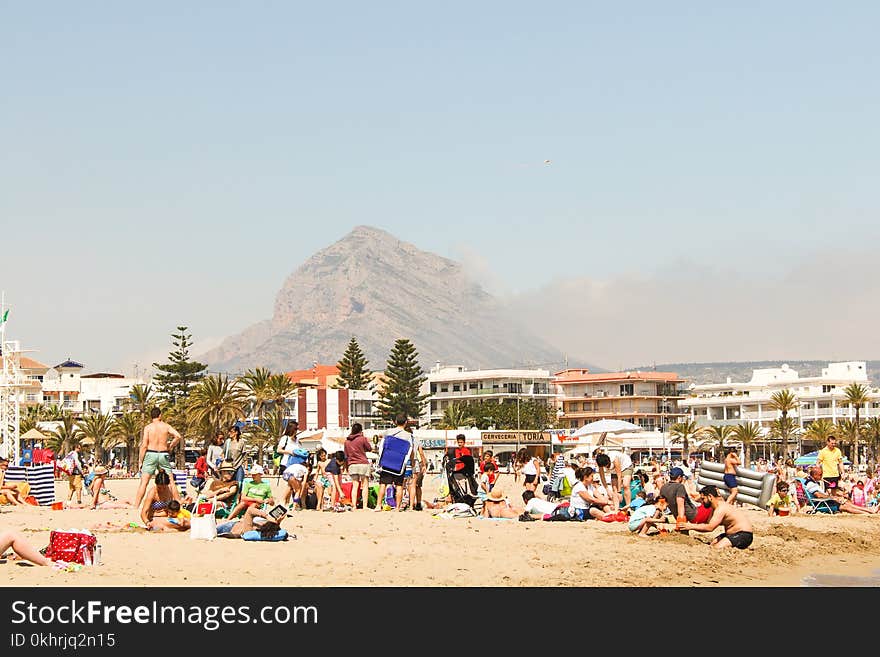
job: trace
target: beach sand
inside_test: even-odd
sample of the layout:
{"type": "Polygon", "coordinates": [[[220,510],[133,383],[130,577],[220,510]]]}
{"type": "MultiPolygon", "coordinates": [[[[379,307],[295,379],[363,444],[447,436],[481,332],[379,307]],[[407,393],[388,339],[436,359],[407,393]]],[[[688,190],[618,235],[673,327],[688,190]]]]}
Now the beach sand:
{"type": "MultiPolygon", "coordinates": [[[[756,508],[749,512],[755,528],[755,541],[748,550],[711,550],[705,543],[711,536],[693,533],[641,538],[631,535],[625,523],[521,522],[514,520],[438,519],[429,512],[298,512],[282,524],[296,539],[272,544],[225,539],[198,542],[185,533],[148,533],[141,531],[94,531],[102,548],[103,565],[66,573],[9,559],[0,564],[3,582],[10,586],[438,586],[542,587],[547,586],[707,587],[712,586],[799,586],[804,576],[814,573],[868,576],[880,566],[880,516],[829,515],[771,518],[756,508]]],[[[83,528],[110,521],[121,525],[138,519],[134,510],[100,510],[5,506],[0,514],[0,530],[20,529],[37,549],[46,546],[51,529],[83,528]]],[[[106,485],[119,499],[133,499],[137,481],[109,479],[106,485]]],[[[502,475],[500,485],[515,506],[521,506],[521,484],[513,484],[512,475],[502,475]]],[[[439,476],[427,475],[424,496],[430,500],[440,483],[439,476]]],[[[67,499],[67,482],[56,482],[58,499],[67,499]]],[[[280,494],[283,489],[272,476],[269,480],[280,494]]]]}

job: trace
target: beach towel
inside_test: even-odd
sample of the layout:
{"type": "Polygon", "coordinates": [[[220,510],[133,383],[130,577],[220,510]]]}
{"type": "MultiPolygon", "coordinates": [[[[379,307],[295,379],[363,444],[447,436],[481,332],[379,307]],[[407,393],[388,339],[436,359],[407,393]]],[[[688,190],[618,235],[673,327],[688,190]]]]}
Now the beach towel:
{"type": "Polygon", "coordinates": [[[180,492],[181,497],[186,496],[187,479],[188,475],[186,470],[172,470],[173,476],[176,483],[180,492]]]}

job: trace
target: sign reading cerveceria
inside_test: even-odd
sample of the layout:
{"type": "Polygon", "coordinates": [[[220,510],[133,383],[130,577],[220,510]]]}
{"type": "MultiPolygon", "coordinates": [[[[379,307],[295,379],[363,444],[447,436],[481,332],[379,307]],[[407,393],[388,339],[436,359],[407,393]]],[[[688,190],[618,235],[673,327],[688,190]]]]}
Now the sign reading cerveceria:
{"type": "Polygon", "coordinates": [[[528,444],[551,444],[551,438],[549,433],[538,431],[484,431],[480,433],[483,444],[497,444],[502,443],[509,444],[513,443],[528,444]]]}

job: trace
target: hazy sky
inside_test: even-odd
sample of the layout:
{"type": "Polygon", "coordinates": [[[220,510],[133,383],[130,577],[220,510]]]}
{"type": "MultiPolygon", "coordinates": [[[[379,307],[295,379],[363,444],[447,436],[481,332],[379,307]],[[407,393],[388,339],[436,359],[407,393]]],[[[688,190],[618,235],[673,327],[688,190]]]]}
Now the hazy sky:
{"type": "MultiPolygon", "coordinates": [[[[271,314],[275,294],[288,274],[309,256],[361,224],[378,226],[421,248],[463,261],[494,294],[548,297],[565,289],[547,320],[558,334],[560,315],[602,323],[601,341],[585,340],[582,356],[600,365],[766,357],[778,343],[782,357],[825,358],[839,352],[841,339],[878,322],[876,285],[859,287],[877,255],[880,153],[879,4],[871,2],[681,3],[505,2],[254,3],[0,3],[0,240],[0,285],[13,307],[7,337],[20,339],[49,365],[71,355],[92,370],[141,368],[168,352],[170,330],[183,322],[205,347],[271,314]],[[694,342],[693,319],[727,326],[727,311],[744,327],[762,326],[768,316],[792,337],[774,343],[755,330],[694,342]],[[811,294],[795,273],[823,283],[821,296],[811,294]],[[837,295],[843,290],[856,301],[842,313],[837,295]],[[689,330],[652,331],[655,323],[689,330]]],[[[870,336],[850,357],[880,358],[880,346],[870,336]]],[[[579,347],[573,323],[562,340],[579,347]]]]}

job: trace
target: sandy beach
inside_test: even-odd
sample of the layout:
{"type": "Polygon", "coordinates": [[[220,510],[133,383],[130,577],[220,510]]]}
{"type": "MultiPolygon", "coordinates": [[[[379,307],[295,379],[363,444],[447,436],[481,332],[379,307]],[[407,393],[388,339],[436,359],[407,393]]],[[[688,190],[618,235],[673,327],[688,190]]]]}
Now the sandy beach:
{"type": "MultiPolygon", "coordinates": [[[[879,517],[846,514],[773,518],[756,509],[749,511],[756,532],[754,543],[748,550],[712,550],[704,543],[710,535],[695,534],[636,538],[623,523],[562,523],[507,520],[434,518],[430,512],[298,512],[282,524],[296,539],[271,544],[225,539],[198,542],[185,533],[149,533],[137,530],[95,531],[102,548],[103,565],[65,573],[8,559],[0,564],[6,586],[443,586],[536,587],[547,586],[615,586],[638,587],[677,586],[797,586],[810,573],[867,576],[880,566],[879,517]]],[[[134,510],[96,510],[5,506],[0,514],[0,529],[21,530],[37,549],[47,545],[50,530],[91,527],[108,520],[121,525],[138,519],[134,510]]],[[[136,480],[110,480],[107,487],[120,499],[133,498],[136,480]]],[[[502,476],[500,485],[515,505],[521,505],[521,485],[514,484],[511,474],[502,476]]],[[[430,499],[441,480],[430,474],[426,480],[426,498],[430,499]]],[[[67,482],[56,482],[57,499],[66,499],[67,482]]],[[[280,494],[283,490],[273,476],[270,480],[280,494]]]]}

